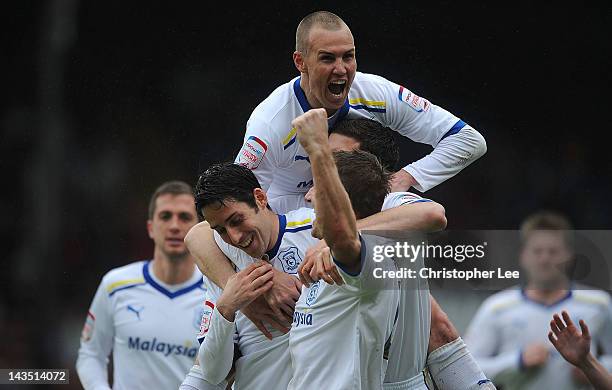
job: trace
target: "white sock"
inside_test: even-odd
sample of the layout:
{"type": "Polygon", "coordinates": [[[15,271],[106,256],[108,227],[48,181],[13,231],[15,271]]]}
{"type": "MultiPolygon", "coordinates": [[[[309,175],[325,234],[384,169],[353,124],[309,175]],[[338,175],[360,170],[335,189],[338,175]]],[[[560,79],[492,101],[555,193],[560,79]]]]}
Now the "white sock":
{"type": "Polygon", "coordinates": [[[439,390],[472,389],[477,389],[482,390],[487,389],[496,389],[492,382],[488,380],[467,348],[460,336],[455,340],[438,348],[430,353],[427,360],[427,365],[431,376],[436,385],[439,390]]]}

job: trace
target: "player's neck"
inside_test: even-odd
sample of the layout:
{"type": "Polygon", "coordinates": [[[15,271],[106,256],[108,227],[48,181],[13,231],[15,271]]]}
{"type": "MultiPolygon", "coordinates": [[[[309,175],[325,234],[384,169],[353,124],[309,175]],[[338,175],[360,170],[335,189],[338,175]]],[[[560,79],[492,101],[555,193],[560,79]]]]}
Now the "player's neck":
{"type": "Polygon", "coordinates": [[[279,218],[278,214],[271,212],[270,211],[271,216],[270,220],[271,232],[270,240],[269,241],[266,250],[266,252],[268,252],[274,248],[278,240],[279,232],[280,229],[279,218]]]}
{"type": "Polygon", "coordinates": [[[545,288],[531,283],[526,286],[525,293],[529,299],[538,302],[548,305],[558,302],[568,294],[569,286],[567,283],[560,283],[556,286],[554,288],[550,287],[545,288]]]}
{"type": "Polygon", "coordinates": [[[194,264],[193,259],[189,256],[179,259],[170,259],[156,247],[154,255],[154,259],[151,264],[152,271],[156,278],[165,283],[171,285],[180,284],[186,282],[193,276],[194,268],[194,264]]]}

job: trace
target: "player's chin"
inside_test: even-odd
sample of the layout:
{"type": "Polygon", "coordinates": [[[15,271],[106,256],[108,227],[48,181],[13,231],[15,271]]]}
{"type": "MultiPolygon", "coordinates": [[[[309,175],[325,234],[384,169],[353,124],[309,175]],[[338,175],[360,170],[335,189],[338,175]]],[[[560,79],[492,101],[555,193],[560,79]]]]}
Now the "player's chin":
{"type": "Polygon", "coordinates": [[[179,257],[188,255],[188,251],[185,245],[171,245],[173,246],[168,246],[165,248],[165,252],[168,256],[175,257],[179,257]]]}
{"type": "Polygon", "coordinates": [[[344,104],[346,100],[346,95],[344,94],[340,95],[340,96],[329,93],[327,94],[326,95],[326,99],[325,108],[330,109],[337,110],[341,108],[344,104]]]}
{"type": "Polygon", "coordinates": [[[251,243],[248,247],[244,249],[247,254],[252,257],[257,258],[261,258],[265,253],[264,245],[263,244],[261,240],[260,241],[258,237],[253,237],[253,239],[251,243]]]}

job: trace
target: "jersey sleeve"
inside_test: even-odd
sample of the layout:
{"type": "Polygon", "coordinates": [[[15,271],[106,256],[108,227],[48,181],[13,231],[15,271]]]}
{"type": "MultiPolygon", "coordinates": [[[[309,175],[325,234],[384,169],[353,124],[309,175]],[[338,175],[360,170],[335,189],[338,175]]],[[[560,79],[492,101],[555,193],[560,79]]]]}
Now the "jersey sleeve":
{"type": "Polygon", "coordinates": [[[199,348],[198,357],[202,371],[204,380],[212,384],[218,384],[224,381],[232,366],[234,353],[234,335],[236,331],[235,323],[229,321],[222,316],[215,307],[212,314],[209,328],[205,338],[199,348]]]}
{"type": "Polygon", "coordinates": [[[405,205],[423,202],[431,202],[431,200],[420,196],[416,194],[408,192],[393,192],[385,197],[382,208],[381,209],[382,211],[405,205]]]}
{"type": "Polygon", "coordinates": [[[416,142],[427,144],[435,148],[430,154],[417,161],[403,168],[412,175],[418,183],[415,187],[420,191],[426,191],[455,175],[486,152],[486,143],[482,135],[453,114],[402,86],[380,77],[379,86],[382,90],[386,104],[385,112],[376,115],[383,124],[416,142]]]}
{"type": "Polygon", "coordinates": [[[273,180],[273,175],[275,171],[280,165],[279,157],[281,156],[280,143],[268,122],[252,116],[247,123],[247,128],[242,147],[235,159],[235,163],[246,167],[253,171],[263,189],[267,191],[273,180]]]}
{"type": "Polygon", "coordinates": [[[217,385],[213,385],[205,381],[202,375],[202,371],[200,366],[196,364],[192,367],[179,387],[179,390],[225,390],[227,387],[227,382],[223,381],[217,385]]]}
{"type": "Polygon", "coordinates": [[[97,390],[110,389],[108,378],[108,358],[112,350],[114,335],[114,325],[112,315],[112,305],[103,280],[98,288],[88,312],[81,336],[81,341],[76,366],[77,372],[84,388],[97,390]]]}
{"type": "Polygon", "coordinates": [[[197,337],[199,344],[202,344],[209,330],[213,312],[215,308],[218,299],[222,292],[222,291],[215,283],[210,283],[206,277],[204,277],[204,284],[206,288],[206,292],[205,297],[203,304],[203,312],[201,320],[200,327],[197,337]]]}
{"type": "Polygon", "coordinates": [[[478,310],[466,332],[465,341],[470,351],[479,364],[484,373],[490,378],[494,378],[500,374],[516,372],[520,369],[521,350],[519,346],[514,350],[501,353],[498,352],[498,336],[500,333],[495,324],[496,314],[491,308],[491,301],[485,301],[478,310]]]}
{"type": "Polygon", "coordinates": [[[379,291],[385,289],[394,289],[393,281],[389,278],[376,277],[382,275],[382,271],[391,271],[396,269],[392,258],[375,256],[376,248],[381,247],[388,244],[389,240],[383,237],[368,235],[360,235],[361,248],[360,257],[360,271],[356,273],[351,273],[343,269],[343,265],[334,259],[334,261],[347,286],[354,289],[355,292],[360,294],[366,291],[379,291]]]}

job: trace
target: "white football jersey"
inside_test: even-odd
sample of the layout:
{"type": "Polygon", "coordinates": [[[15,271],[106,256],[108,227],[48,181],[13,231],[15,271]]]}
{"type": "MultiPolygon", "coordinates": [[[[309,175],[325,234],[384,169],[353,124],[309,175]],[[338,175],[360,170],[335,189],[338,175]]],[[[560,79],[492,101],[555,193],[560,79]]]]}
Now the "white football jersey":
{"type": "MultiPolygon", "coordinates": [[[[205,319],[201,331],[202,348],[209,348],[215,351],[211,354],[217,357],[215,365],[225,371],[231,366],[233,352],[229,347],[230,339],[234,340],[233,333],[237,333],[235,340],[242,355],[235,363],[235,389],[286,389],[291,377],[291,364],[288,348],[288,334],[284,335],[275,329],[269,328],[274,337],[270,341],[257,329],[253,323],[240,312],[237,312],[234,324],[227,321],[215,309],[216,301],[222,292],[218,287],[211,285],[207,299],[209,319],[205,319]],[[223,340],[218,337],[219,331],[214,326],[223,327],[223,340]]],[[[279,215],[279,235],[275,247],[267,253],[270,263],[277,269],[296,276],[298,267],[303,260],[307,249],[319,241],[311,235],[314,210],[307,208],[291,211],[285,215],[279,215]]],[[[215,238],[219,247],[234,264],[238,271],[257,261],[241,250],[226,243],[215,232],[215,238]]],[[[205,362],[200,362],[204,370],[214,368],[205,362]]],[[[204,373],[212,376],[218,373],[204,373]]]]}
{"type": "MultiPolygon", "coordinates": [[[[419,277],[418,279],[400,279],[400,301],[395,328],[390,343],[387,368],[384,381],[386,385],[403,383],[416,376],[425,368],[426,363],[431,321],[431,307],[428,283],[419,277]]],[[[405,205],[432,201],[410,192],[394,192],[387,195],[384,199],[382,211],[405,205]]],[[[418,384],[413,380],[410,388],[424,388],[424,380],[418,384]]],[[[419,258],[420,265],[415,268],[423,267],[423,259],[419,258]]]]}
{"type": "MultiPolygon", "coordinates": [[[[420,183],[415,188],[425,191],[453,176],[484,153],[486,145],[481,135],[449,112],[401,86],[379,76],[357,72],[344,106],[328,119],[330,127],[343,118],[365,118],[374,120],[417,142],[428,144],[436,148],[431,154],[404,168],[420,183]]],[[[300,86],[300,78],[298,77],[274,90],[271,95],[256,107],[248,121],[243,145],[234,161],[253,170],[269,198],[272,208],[279,213],[288,211],[282,198],[303,194],[314,184],[308,155],[297,140],[296,130],[291,126],[291,121],[311,108],[300,86]]],[[[300,207],[305,206],[303,199],[299,199],[300,207]]]]}
{"type": "Polygon", "coordinates": [[[304,287],[300,298],[296,304],[289,341],[293,370],[293,376],[288,389],[320,388],[341,389],[380,389],[382,385],[386,369],[386,358],[399,307],[399,283],[393,279],[374,278],[374,268],[381,268],[385,270],[396,270],[393,259],[386,258],[381,262],[375,262],[372,257],[375,245],[382,245],[388,241],[380,237],[368,235],[361,235],[361,270],[356,276],[343,271],[340,263],[335,263],[345,282],[342,286],[328,284],[321,279],[308,287],[304,287]]]}
{"type": "Polygon", "coordinates": [[[612,307],[609,293],[601,291],[572,289],[566,297],[551,305],[547,305],[530,300],[521,289],[515,288],[502,291],[491,296],[484,301],[468,328],[465,339],[466,344],[484,372],[493,382],[507,389],[546,389],[573,390],[586,388],[573,381],[571,364],[565,361],[548,340],[549,324],[554,313],[560,313],[564,309],[570,314],[574,323],[578,326],[578,319],[584,319],[594,340],[591,350],[595,355],[601,349],[606,355],[599,358],[608,370],[612,369],[609,364],[612,351],[612,307]],[[522,349],[532,343],[540,343],[548,346],[550,353],[547,363],[538,370],[525,371],[520,367],[522,349]]]}
{"type": "Polygon", "coordinates": [[[194,336],[200,325],[204,292],[202,276],[195,266],[193,276],[185,283],[178,285],[167,285],[156,279],[152,272],[149,261],[139,261],[110,271],[103,278],[90,307],[82,334],[77,363],[77,371],[85,389],[109,389],[107,367],[109,354],[113,353],[113,389],[145,390],[178,388],[192,365],[197,354],[198,344],[194,336]]]}

